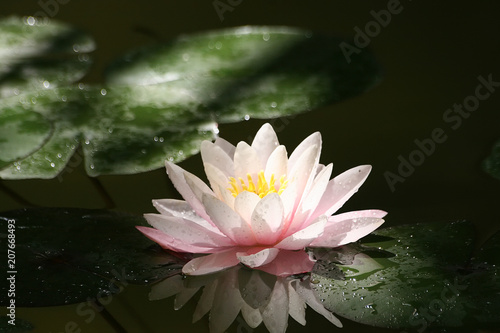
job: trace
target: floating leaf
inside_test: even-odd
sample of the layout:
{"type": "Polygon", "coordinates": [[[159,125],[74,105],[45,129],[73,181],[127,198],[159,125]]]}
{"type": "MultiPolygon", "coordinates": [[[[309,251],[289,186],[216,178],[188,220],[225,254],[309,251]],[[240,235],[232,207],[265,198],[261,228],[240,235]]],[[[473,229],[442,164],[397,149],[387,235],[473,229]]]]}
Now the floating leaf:
{"type": "MultiPolygon", "coordinates": [[[[269,118],[296,114],[361,93],[379,80],[379,68],[371,54],[364,50],[352,57],[348,64],[339,46],[340,40],[297,29],[282,27],[244,27],[180,37],[169,43],[136,51],[115,62],[107,72],[108,84],[100,86],[52,84],[45,71],[39,71],[36,76],[42,85],[15,91],[11,96],[0,101],[0,114],[8,109],[17,114],[34,112],[41,122],[50,125],[51,131],[40,134],[40,142],[34,143],[35,139],[28,140],[22,154],[9,159],[0,157],[0,177],[5,179],[52,178],[60,175],[72,155],[80,146],[84,156],[87,173],[92,176],[107,174],[128,174],[148,171],[162,167],[165,160],[178,162],[198,152],[201,141],[214,139],[217,122],[233,122],[251,117],[269,118]]],[[[13,50],[22,50],[31,38],[40,38],[32,43],[37,46],[24,52],[32,57],[46,57],[57,51],[72,59],[74,53],[92,50],[91,43],[78,42],[83,37],[72,30],[59,30],[31,17],[16,23],[11,31],[5,28],[13,37],[21,40],[13,50]],[[41,30],[36,34],[31,28],[41,30]]],[[[21,135],[14,134],[4,143],[23,142],[21,135]]],[[[62,75],[61,81],[68,83],[76,78],[62,75]]],[[[10,126],[7,122],[0,117],[0,128],[10,126]]],[[[20,62],[17,67],[24,69],[29,67],[26,62],[20,62]]],[[[21,119],[19,126],[26,127],[27,120],[21,119]]],[[[6,87],[11,87],[14,81],[6,81],[6,87]]],[[[56,66],[53,71],[64,71],[56,66]]]]}
{"type": "Polygon", "coordinates": [[[109,68],[107,74],[108,82],[113,85],[145,86],[141,90],[142,97],[156,100],[158,93],[158,85],[162,85],[166,91],[175,92],[174,101],[189,105],[196,103],[206,115],[214,113],[218,122],[232,122],[251,117],[264,119],[296,114],[353,96],[365,91],[380,79],[380,69],[371,54],[364,49],[348,63],[340,47],[341,39],[312,33],[304,30],[287,27],[263,27],[247,26],[180,37],[168,44],[143,49],[127,55],[109,68]]]}
{"type": "MultiPolygon", "coordinates": [[[[423,331],[429,327],[481,327],[500,324],[499,308],[500,304],[500,284],[494,263],[485,264],[487,268],[469,264],[469,260],[472,249],[472,238],[473,230],[467,221],[448,224],[436,223],[388,228],[379,230],[361,241],[365,249],[353,256],[348,256],[338,265],[345,274],[345,280],[335,279],[324,275],[324,262],[319,270],[315,268],[313,278],[315,292],[327,308],[337,314],[358,322],[371,325],[396,329],[410,329],[423,331]],[[482,311],[487,301],[491,306],[487,312],[482,311]]],[[[498,251],[498,234],[496,239],[491,241],[484,251],[482,256],[491,257],[494,251],[498,251]]]]}
{"type": "Polygon", "coordinates": [[[0,65],[0,97],[17,95],[23,92],[38,89],[46,89],[76,81],[85,75],[91,64],[88,53],[95,49],[95,44],[92,38],[71,26],[52,20],[29,17],[22,18],[16,17],[10,17],[0,20],[0,57],[3,61],[0,65]]]}
{"type": "Polygon", "coordinates": [[[51,136],[52,132],[51,124],[39,114],[23,110],[4,109],[0,114],[0,168],[9,164],[9,163],[26,156],[32,153],[38,149],[44,144],[46,139],[51,136]]]}
{"type": "Polygon", "coordinates": [[[500,180],[500,140],[495,143],[495,144],[492,149],[491,153],[483,162],[483,167],[484,171],[485,171],[492,176],[500,180]]]}
{"type": "MultiPolygon", "coordinates": [[[[7,232],[8,220],[14,221],[15,229],[15,264],[10,270],[16,270],[16,306],[48,306],[81,302],[91,298],[98,298],[119,292],[130,283],[143,284],[161,279],[179,271],[179,267],[175,258],[165,253],[134,228],[145,223],[143,217],[103,210],[48,208],[11,211],[2,213],[0,219],[1,228],[7,232]]],[[[7,258],[7,234],[3,232],[0,236],[1,253],[7,258]]],[[[4,305],[8,303],[6,286],[3,285],[0,303],[4,305]]]]}

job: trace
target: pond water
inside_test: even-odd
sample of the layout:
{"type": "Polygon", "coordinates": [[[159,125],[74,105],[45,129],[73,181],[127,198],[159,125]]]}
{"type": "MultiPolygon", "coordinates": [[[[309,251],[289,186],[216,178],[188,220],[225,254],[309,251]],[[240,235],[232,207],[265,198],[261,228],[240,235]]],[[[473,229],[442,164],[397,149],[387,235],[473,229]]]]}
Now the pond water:
{"type": "MultiPolygon", "coordinates": [[[[94,36],[97,44],[92,70],[82,81],[90,83],[102,82],[105,65],[129,50],[148,44],[167,40],[181,34],[244,25],[287,25],[305,28],[331,35],[351,38],[358,36],[352,43],[360,48],[369,47],[383,68],[384,78],[376,87],[356,97],[295,116],[271,120],[281,141],[290,151],[312,132],[319,131],[323,136],[322,164],[334,163],[334,175],[361,164],[371,164],[374,170],[357,194],[343,206],[342,211],[376,208],[388,211],[385,226],[466,219],[472,221],[476,229],[478,242],[482,242],[500,228],[500,182],[484,172],[480,166],[500,136],[500,87],[487,81],[500,82],[498,4],[491,2],[473,4],[461,2],[451,4],[402,1],[348,3],[339,1],[323,1],[312,3],[273,1],[268,2],[222,1],[199,3],[195,1],[76,1],[49,0],[37,2],[0,3],[0,15],[33,15],[40,11],[58,20],[76,25],[94,36]],[[483,86],[477,107],[469,96],[477,96],[479,84],[483,86]],[[392,9],[392,14],[380,23],[380,11],[392,9]],[[223,11],[216,3],[225,3],[230,9],[223,11]],[[359,37],[359,30],[367,32],[367,38],[359,37]],[[464,104],[461,112],[449,111],[464,104]]],[[[151,199],[180,197],[162,169],[136,175],[88,177],[81,162],[61,178],[47,180],[1,180],[0,185],[0,212],[30,206],[53,207],[108,208],[138,214],[154,212],[151,199]]],[[[187,303],[182,309],[175,311],[173,298],[148,301],[150,287],[128,285],[105,306],[109,314],[129,332],[154,332],[177,331],[208,332],[207,317],[191,325],[196,302],[187,303]]],[[[38,332],[115,332],[98,310],[85,304],[18,310],[18,316],[35,324],[38,332]]],[[[266,120],[250,119],[241,122],[219,125],[219,135],[234,144],[241,140],[248,141],[266,120]]],[[[305,328],[290,319],[288,332],[329,331],[335,327],[314,311],[308,311],[305,328]]],[[[200,156],[195,155],[180,163],[183,168],[201,177],[204,173],[200,156]]],[[[343,319],[344,332],[384,332],[388,330],[365,326],[343,319]]],[[[266,332],[262,326],[252,330],[236,321],[227,332],[266,332]]]]}

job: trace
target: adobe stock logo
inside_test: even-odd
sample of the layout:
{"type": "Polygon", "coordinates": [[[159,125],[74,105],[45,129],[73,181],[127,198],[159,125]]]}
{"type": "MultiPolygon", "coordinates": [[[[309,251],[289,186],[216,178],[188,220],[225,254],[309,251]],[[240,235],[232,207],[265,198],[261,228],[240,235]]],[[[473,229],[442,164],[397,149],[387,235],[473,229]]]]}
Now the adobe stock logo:
{"type": "Polygon", "coordinates": [[[70,2],[72,0],[38,0],[38,4],[42,10],[34,14],[35,17],[48,17],[52,18],[58,14],[59,13],[60,5],[64,5],[70,2]]]}
{"type": "MultiPolygon", "coordinates": [[[[445,142],[448,138],[447,131],[439,126],[433,129],[428,137],[421,139],[416,139],[413,141],[416,147],[415,149],[405,156],[401,155],[398,156],[399,164],[397,168],[397,173],[386,171],[384,177],[391,191],[394,192],[396,184],[402,183],[415,172],[416,168],[422,165],[428,157],[435,153],[437,146],[445,142]]],[[[454,103],[452,108],[445,109],[442,118],[444,123],[448,124],[451,130],[456,131],[462,126],[463,120],[467,119],[480,107],[480,101],[485,101],[494,93],[496,88],[500,87],[500,82],[493,81],[492,74],[489,74],[486,78],[481,75],[476,78],[479,82],[475,89],[474,93],[464,98],[461,104],[454,103]]]]}

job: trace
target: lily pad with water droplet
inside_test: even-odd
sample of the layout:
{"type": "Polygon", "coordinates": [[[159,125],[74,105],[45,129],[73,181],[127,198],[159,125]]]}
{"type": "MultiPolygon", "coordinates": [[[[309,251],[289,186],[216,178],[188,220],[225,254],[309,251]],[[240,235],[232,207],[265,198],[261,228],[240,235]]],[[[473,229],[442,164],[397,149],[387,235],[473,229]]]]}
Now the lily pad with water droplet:
{"type": "MultiPolygon", "coordinates": [[[[60,87],[43,78],[42,86],[29,86],[0,101],[0,111],[11,109],[20,114],[33,112],[50,125],[52,130],[39,145],[31,144],[26,154],[0,164],[0,177],[6,179],[51,178],[62,175],[70,158],[80,146],[83,154],[76,159],[85,162],[87,173],[92,176],[107,174],[133,174],[163,167],[165,160],[178,162],[198,152],[201,141],[214,139],[217,122],[232,122],[252,118],[269,118],[292,115],[359,94],[379,80],[380,70],[372,55],[364,49],[347,61],[339,46],[340,40],[332,37],[316,35],[304,30],[284,27],[242,27],[178,37],[172,42],[140,50],[127,55],[114,63],[107,72],[108,84],[93,87],[82,83],[60,87]]],[[[26,18],[22,27],[14,26],[12,34],[22,40],[14,49],[24,50],[24,39],[39,37],[39,54],[32,49],[24,52],[31,57],[59,54],[89,52],[93,44],[80,41],[81,36],[72,30],[58,30],[59,25],[43,25],[26,18]],[[41,31],[37,33],[32,31],[32,27],[41,31]]],[[[61,74],[66,83],[76,78],[61,74]]],[[[29,68],[28,64],[20,62],[19,68],[29,68]]],[[[9,140],[22,141],[17,134],[9,140]]],[[[7,86],[16,86],[10,81],[5,81],[7,86]]]]}
{"type": "MultiPolygon", "coordinates": [[[[324,305],[333,312],[354,321],[370,325],[398,329],[425,330],[432,327],[453,327],[461,329],[487,327],[500,324],[499,306],[500,302],[500,285],[493,264],[489,263],[482,267],[470,262],[473,245],[473,231],[470,223],[464,222],[437,223],[402,226],[378,230],[360,242],[366,248],[349,260],[338,265],[345,274],[345,280],[332,279],[322,274],[324,267],[313,270],[313,287],[318,298],[324,300],[324,305]],[[487,315],[482,316],[486,302],[493,304],[487,315]]],[[[491,258],[492,251],[498,251],[498,234],[495,242],[487,246],[491,258]]]]}
{"type": "Polygon", "coordinates": [[[89,53],[95,49],[95,43],[90,36],[67,24],[45,18],[23,17],[10,17],[0,20],[0,57],[2,61],[0,65],[0,97],[12,96],[36,89],[48,89],[78,80],[86,74],[91,64],[89,53]]]}
{"type": "Polygon", "coordinates": [[[52,134],[52,130],[51,123],[40,114],[23,110],[4,109],[0,114],[0,168],[9,164],[34,152],[39,149],[52,134]]]}
{"type": "Polygon", "coordinates": [[[368,50],[363,50],[348,61],[339,46],[343,40],[335,37],[312,33],[308,31],[289,27],[271,27],[249,26],[182,36],[167,44],[142,49],[125,56],[110,67],[107,72],[109,85],[139,85],[144,96],[151,94],[151,100],[155,100],[159,84],[165,86],[167,91],[176,92],[176,101],[196,103],[200,106],[198,112],[215,115],[218,122],[235,122],[250,117],[263,119],[296,114],[353,96],[365,91],[380,80],[380,68],[368,50]]]}
{"type": "MultiPolygon", "coordinates": [[[[102,297],[120,292],[130,284],[143,284],[153,282],[179,272],[180,267],[176,258],[165,253],[135,229],[135,225],[145,225],[144,219],[140,216],[103,210],[95,210],[68,208],[42,208],[38,209],[25,209],[0,213],[0,224],[3,230],[0,235],[1,255],[7,259],[8,243],[8,223],[14,225],[15,243],[15,261],[11,270],[15,270],[16,288],[16,306],[49,306],[75,303],[102,297]]],[[[2,284],[0,303],[5,306],[8,302],[6,284],[2,284]]]]}

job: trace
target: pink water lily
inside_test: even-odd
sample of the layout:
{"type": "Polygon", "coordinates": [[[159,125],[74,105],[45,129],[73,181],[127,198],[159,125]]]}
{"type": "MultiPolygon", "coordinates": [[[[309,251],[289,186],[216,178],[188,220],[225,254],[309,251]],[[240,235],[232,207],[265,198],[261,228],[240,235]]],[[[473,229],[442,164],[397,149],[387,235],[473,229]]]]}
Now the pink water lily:
{"type": "Polygon", "coordinates": [[[353,168],[330,180],[333,164],[325,166],[319,163],[322,142],[320,133],[316,132],[305,139],[288,158],[286,148],[279,144],[276,134],[270,124],[264,124],[257,133],[251,145],[241,141],[236,147],[219,137],[214,143],[205,140],[201,146],[201,154],[210,187],[197,177],[170,162],[166,163],[167,172],[174,185],[186,201],[169,199],[154,200],[153,204],[161,214],[146,214],[145,218],[153,228],[137,227],[145,235],[166,249],[181,252],[208,254],[194,258],[183,267],[184,274],[198,275],[212,273],[241,263],[252,268],[256,268],[278,276],[286,276],[310,271],[315,263],[305,251],[306,247],[337,247],[357,240],[373,231],[381,225],[386,212],[379,210],[364,210],[332,215],[358,190],[369,174],[372,166],[364,165],[353,168]]]}

